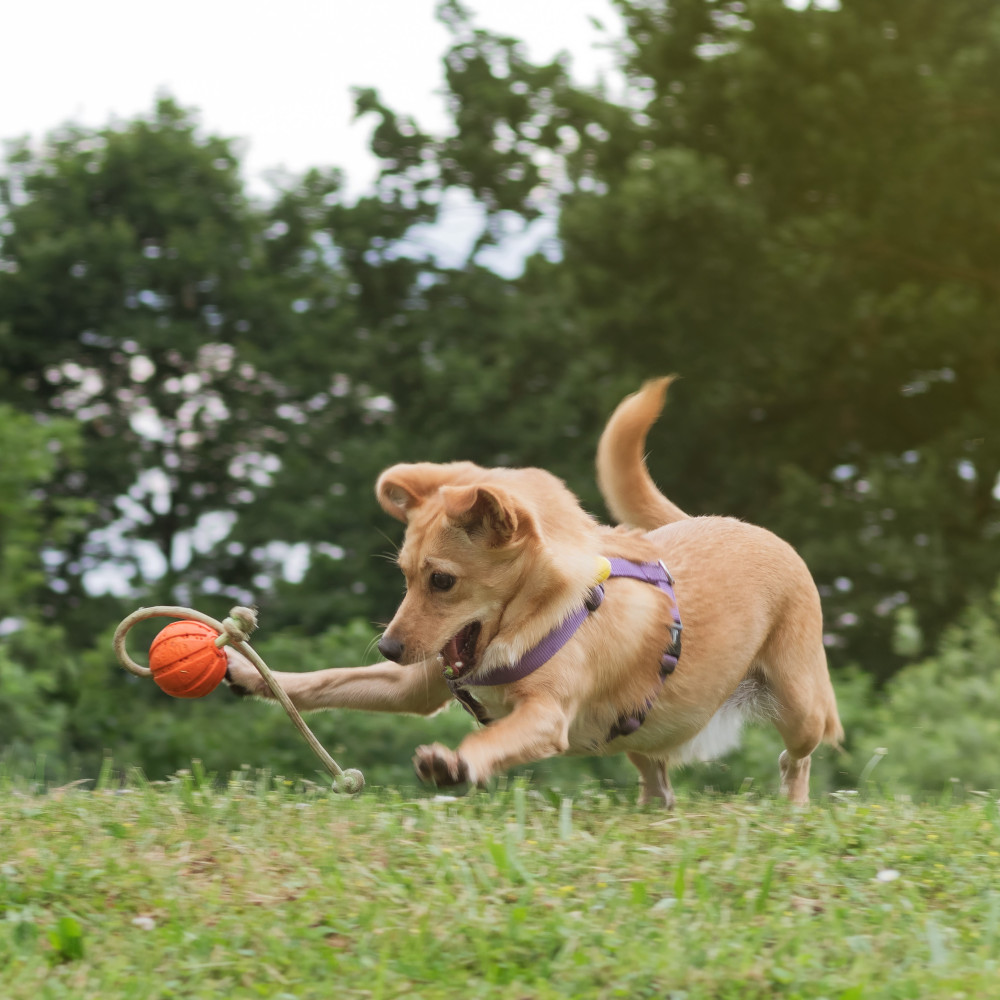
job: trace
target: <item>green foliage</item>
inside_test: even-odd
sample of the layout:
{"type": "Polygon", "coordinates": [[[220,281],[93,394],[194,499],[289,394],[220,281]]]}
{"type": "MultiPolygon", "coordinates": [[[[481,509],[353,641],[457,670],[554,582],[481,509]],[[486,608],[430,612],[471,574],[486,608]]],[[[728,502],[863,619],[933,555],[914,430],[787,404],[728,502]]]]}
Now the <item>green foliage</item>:
{"type": "Polygon", "coordinates": [[[49,931],[49,941],[53,951],[53,961],[68,962],[79,961],[84,957],[83,936],[82,928],[77,920],[69,916],[63,916],[58,921],[53,929],[49,931]]]}
{"type": "MultiPolygon", "coordinates": [[[[134,602],[180,601],[222,613],[233,598],[260,603],[279,668],[368,662],[368,621],[388,619],[402,580],[380,557],[401,535],[370,498],[377,472],[394,461],[471,459],[484,464],[535,464],[555,471],[596,511],[592,452],[602,422],[618,398],[651,374],[680,371],[664,422],[651,434],[651,468],[669,495],[688,511],[735,514],[774,529],[801,550],[819,582],[849,740],[846,754],[816,761],[817,787],[857,784],[879,746],[890,752],[868,776],[892,775],[910,789],[936,790],[948,776],[989,787],[989,670],[996,661],[985,598],[1000,560],[1000,289],[995,276],[1000,231],[983,207],[999,200],[1000,131],[989,127],[1000,98],[998,10],[980,0],[843,0],[838,9],[793,9],[778,0],[618,0],[627,35],[617,43],[627,84],[623,97],[575,86],[567,57],[536,66],[516,40],[479,29],[458,2],[439,7],[455,41],[444,62],[451,128],[432,136],[364,88],[356,96],[384,169],[373,192],[350,203],[333,167],[287,179],[262,203],[246,195],[234,141],[202,131],[193,112],[161,99],[149,115],[102,129],[66,127],[41,144],[15,143],[0,174],[0,705],[0,742],[20,769],[44,751],[68,774],[92,773],[108,748],[162,776],[193,755],[226,770],[260,758],[290,775],[315,768],[279,713],[220,699],[184,706],[119,674],[106,653],[110,625],[134,602]],[[482,212],[482,227],[461,267],[440,266],[422,240],[456,198],[482,212]],[[545,224],[558,229],[512,281],[485,267],[495,243],[545,224]],[[897,749],[918,725],[922,749],[897,749]],[[970,605],[957,633],[941,634],[970,605]]],[[[354,752],[376,782],[408,781],[410,748],[435,733],[455,743],[468,723],[457,711],[434,721],[331,715],[315,720],[325,742],[354,752]]],[[[724,789],[773,779],[777,742],[754,731],[742,756],[686,779],[724,789]]],[[[588,767],[612,781],[632,780],[617,762],[534,767],[540,781],[574,781],[588,767]]]]}
{"type": "Polygon", "coordinates": [[[61,468],[74,468],[78,455],[78,435],[71,420],[39,421],[0,403],[0,617],[25,612],[47,579],[40,551],[44,544],[57,554],[57,547],[76,531],[89,508],[76,499],[49,496],[46,487],[61,468]]]}
{"type": "Polygon", "coordinates": [[[0,404],[0,750],[10,757],[33,760],[39,754],[59,754],[63,749],[67,710],[60,689],[73,668],[63,628],[47,620],[53,611],[44,604],[49,574],[56,571],[60,544],[77,530],[87,511],[87,502],[47,495],[46,487],[60,469],[72,469],[77,451],[77,431],[70,421],[41,422],[0,404]],[[46,556],[56,557],[51,566],[46,564],[46,556]]]}
{"type": "Polygon", "coordinates": [[[312,172],[297,190],[262,210],[248,203],[230,140],[202,135],[190,113],[163,99],[151,116],[115,128],[63,130],[38,152],[25,145],[10,156],[0,194],[4,223],[0,277],[0,313],[6,321],[0,347],[6,395],[32,414],[63,414],[78,423],[84,446],[84,465],[50,485],[49,494],[90,499],[92,516],[66,541],[66,602],[81,599],[83,574],[112,563],[117,573],[116,587],[166,573],[165,588],[171,590],[195,553],[203,556],[209,544],[183,538],[214,511],[228,517],[252,503],[260,486],[267,483],[293,412],[282,416],[288,365],[297,367],[297,398],[314,395],[330,372],[315,380],[300,362],[316,350],[319,326],[326,337],[354,319],[350,308],[330,309],[346,282],[338,270],[316,265],[315,226],[307,222],[316,205],[337,196],[338,175],[312,172]],[[294,303],[314,301],[318,308],[299,320],[294,303]]]}
{"type": "Polygon", "coordinates": [[[139,780],[95,793],[69,790],[42,797],[0,787],[0,950],[5,1000],[63,996],[155,1000],[249,996],[319,1000],[331,997],[522,998],[617,997],[764,1000],[776,997],[887,998],[989,997],[995,989],[1000,932],[1000,860],[996,804],[987,800],[923,807],[876,798],[828,803],[803,812],[769,800],[696,798],[669,820],[594,785],[552,802],[517,783],[503,792],[450,802],[367,792],[353,800],[261,775],[240,775],[214,790],[195,771],[155,788],[139,780]]]}
{"type": "Polygon", "coordinates": [[[1000,789],[1000,758],[996,752],[1000,741],[1000,587],[989,600],[973,605],[946,631],[934,656],[904,668],[887,685],[866,725],[868,736],[889,751],[872,777],[890,788],[899,782],[909,787],[941,792],[952,782],[979,790],[1000,789]]]}
{"type": "Polygon", "coordinates": [[[68,654],[64,636],[58,628],[33,621],[23,621],[14,633],[0,637],[0,750],[3,758],[21,770],[41,756],[65,761],[67,748],[66,735],[71,709],[64,696],[64,685],[72,675],[73,662],[68,654]]]}

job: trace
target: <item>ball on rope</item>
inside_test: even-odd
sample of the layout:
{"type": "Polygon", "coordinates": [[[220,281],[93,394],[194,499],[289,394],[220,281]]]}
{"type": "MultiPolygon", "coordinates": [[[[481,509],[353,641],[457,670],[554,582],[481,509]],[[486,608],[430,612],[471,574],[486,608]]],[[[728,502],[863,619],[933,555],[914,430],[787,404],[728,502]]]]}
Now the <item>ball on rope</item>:
{"type": "Polygon", "coordinates": [[[255,609],[239,606],[233,607],[228,617],[220,622],[191,608],[158,605],[138,609],[121,621],[115,631],[112,645],[116,658],[127,671],[138,677],[152,677],[161,689],[174,697],[189,698],[203,697],[216,688],[226,675],[228,660],[221,647],[230,643],[255,666],[276,700],[282,705],[293,723],[333,777],[335,791],[352,795],[361,791],[365,783],[362,773],[356,769],[342,770],[330,756],[303,720],[294,704],[265,663],[249,644],[248,638],[258,625],[255,609]],[[126,651],[126,636],[133,625],[155,617],[180,618],[160,632],[151,644],[148,668],[134,662],[126,651]]]}
{"type": "Polygon", "coordinates": [[[223,680],[227,667],[226,652],[214,643],[220,634],[207,625],[191,620],[174,621],[160,631],[153,641],[149,654],[149,668],[156,684],[169,695],[179,698],[201,698],[212,692],[223,680]]]}

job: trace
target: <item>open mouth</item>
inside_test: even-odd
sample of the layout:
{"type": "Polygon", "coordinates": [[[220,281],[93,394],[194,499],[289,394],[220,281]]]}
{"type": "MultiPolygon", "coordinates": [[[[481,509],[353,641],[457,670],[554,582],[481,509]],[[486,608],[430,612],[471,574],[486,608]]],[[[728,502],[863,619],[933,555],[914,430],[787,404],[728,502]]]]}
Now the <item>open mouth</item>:
{"type": "Polygon", "coordinates": [[[451,638],[441,651],[440,656],[445,666],[446,675],[450,677],[458,677],[472,669],[475,665],[476,650],[481,629],[481,622],[475,621],[467,625],[451,638]]]}

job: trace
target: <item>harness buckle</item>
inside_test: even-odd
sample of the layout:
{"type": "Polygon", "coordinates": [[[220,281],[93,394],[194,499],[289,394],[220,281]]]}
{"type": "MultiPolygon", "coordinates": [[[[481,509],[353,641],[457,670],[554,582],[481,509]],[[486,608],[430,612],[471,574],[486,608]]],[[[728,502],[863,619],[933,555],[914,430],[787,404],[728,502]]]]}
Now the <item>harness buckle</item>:
{"type": "Polygon", "coordinates": [[[672,587],[674,586],[674,579],[662,559],[658,560],[658,564],[663,571],[665,575],[667,584],[672,587]]]}
{"type": "Polygon", "coordinates": [[[682,630],[682,626],[680,622],[674,622],[666,626],[671,638],[670,644],[665,651],[661,660],[661,667],[668,673],[672,673],[680,658],[682,647],[681,636],[682,630]]]}
{"type": "Polygon", "coordinates": [[[584,603],[587,611],[593,613],[601,606],[605,597],[605,591],[603,585],[598,583],[589,591],[584,603]]]}

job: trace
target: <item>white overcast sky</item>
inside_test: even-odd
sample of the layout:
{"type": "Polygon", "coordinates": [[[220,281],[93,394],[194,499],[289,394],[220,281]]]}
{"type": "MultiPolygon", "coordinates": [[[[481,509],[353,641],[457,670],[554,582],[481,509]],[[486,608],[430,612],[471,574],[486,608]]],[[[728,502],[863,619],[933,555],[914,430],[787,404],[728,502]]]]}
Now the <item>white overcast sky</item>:
{"type": "MultiPolygon", "coordinates": [[[[448,31],[434,17],[436,0],[172,0],[171,4],[135,0],[9,0],[0,3],[0,140],[29,135],[36,139],[68,120],[101,126],[114,117],[127,118],[149,110],[158,91],[168,91],[184,105],[199,108],[205,129],[246,139],[246,171],[255,190],[263,191],[261,172],[282,166],[296,173],[310,166],[342,166],[347,173],[349,190],[357,194],[370,185],[376,167],[365,146],[369,124],[352,125],[351,86],[375,86],[393,109],[413,114],[426,129],[445,125],[441,97],[441,57],[449,43],[448,31]]],[[[620,38],[620,20],[608,0],[467,0],[481,26],[523,38],[533,59],[548,59],[560,50],[570,52],[576,79],[593,82],[614,64],[602,42],[608,38],[590,23],[595,17],[620,38]]]]}

